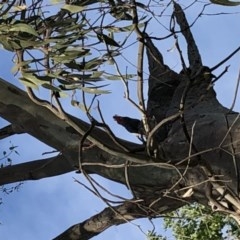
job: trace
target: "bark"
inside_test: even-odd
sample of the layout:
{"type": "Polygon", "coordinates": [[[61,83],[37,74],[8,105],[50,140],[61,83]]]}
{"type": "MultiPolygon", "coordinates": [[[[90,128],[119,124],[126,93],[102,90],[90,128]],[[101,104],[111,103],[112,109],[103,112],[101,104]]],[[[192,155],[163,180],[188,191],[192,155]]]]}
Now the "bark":
{"type": "MultiPolygon", "coordinates": [[[[102,232],[111,226],[126,223],[135,219],[146,217],[146,213],[150,217],[155,215],[154,208],[142,208],[141,205],[136,202],[129,201],[115,207],[110,207],[106,208],[101,212],[93,216],[87,220],[81,223],[72,226],[54,239],[55,240],[66,240],[64,239],[78,240],[76,239],[86,240],[95,236],[102,232]]],[[[157,205],[166,206],[162,211],[162,213],[167,212],[168,208],[173,204],[174,209],[183,205],[184,204],[176,200],[170,200],[165,198],[159,202],[157,205]]]]}
{"type": "MultiPolygon", "coordinates": [[[[54,176],[71,171],[77,170],[79,163],[79,143],[82,136],[68,126],[66,122],[60,119],[43,106],[39,106],[32,102],[24,92],[7,82],[0,80],[0,115],[9,121],[16,123],[24,132],[28,133],[37,138],[46,144],[53,147],[62,154],[49,159],[37,160],[30,162],[15,165],[6,169],[0,169],[1,179],[1,184],[5,184],[25,180],[40,179],[46,177],[54,176]],[[58,165],[58,161],[64,163],[58,165]]],[[[101,136],[106,146],[111,146],[115,152],[115,156],[107,151],[103,151],[94,145],[87,146],[83,152],[82,164],[88,173],[96,173],[108,178],[122,183],[126,183],[124,171],[126,167],[126,161],[137,162],[135,166],[128,166],[131,184],[144,185],[145,182],[147,185],[156,184],[159,180],[159,167],[152,166],[151,164],[155,164],[145,152],[127,153],[120,151],[116,151],[119,147],[115,145],[106,132],[96,128],[91,134],[97,137],[101,136]],[[155,178],[147,180],[148,173],[145,170],[149,168],[155,178]],[[139,170],[136,172],[136,167],[139,170]]],[[[166,173],[166,184],[174,172],[179,175],[174,167],[168,166],[169,170],[166,173]]],[[[77,124],[88,131],[90,125],[78,119],[74,118],[77,124]]],[[[125,144],[133,148],[139,145],[122,140],[122,144],[125,144]]]]}

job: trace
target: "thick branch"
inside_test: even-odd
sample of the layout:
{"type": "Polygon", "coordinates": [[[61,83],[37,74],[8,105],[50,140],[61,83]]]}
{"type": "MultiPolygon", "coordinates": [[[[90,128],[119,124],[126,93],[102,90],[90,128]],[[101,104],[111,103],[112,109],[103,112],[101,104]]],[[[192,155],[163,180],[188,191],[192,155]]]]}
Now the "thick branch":
{"type": "MultiPolygon", "coordinates": [[[[171,185],[171,178],[180,178],[181,174],[173,167],[167,164],[155,163],[131,165],[129,166],[126,165],[126,160],[119,157],[116,157],[104,152],[96,147],[92,147],[83,151],[83,155],[81,160],[81,164],[86,173],[94,173],[111,180],[121,183],[126,184],[125,170],[127,167],[128,173],[128,179],[130,184],[134,186],[159,186],[160,182],[164,186],[171,185]],[[149,178],[149,173],[151,173],[151,178],[149,178]]],[[[0,168],[0,185],[2,185],[20,181],[31,180],[38,180],[44,178],[55,176],[76,170],[78,169],[79,160],[77,152],[67,152],[62,155],[46,159],[23,163],[4,168],[0,168]]]]}
{"type": "MultiPolygon", "coordinates": [[[[73,128],[69,127],[67,123],[58,118],[47,109],[32,102],[28,97],[25,92],[8,83],[3,80],[0,80],[0,115],[10,122],[18,126],[22,131],[30,134],[39,140],[56,149],[66,155],[72,166],[63,167],[60,172],[63,173],[73,170],[73,166],[78,165],[78,161],[79,143],[82,136],[76,132],[73,128]]],[[[133,160],[140,164],[148,160],[144,154],[126,153],[119,149],[107,133],[96,127],[91,133],[93,137],[96,137],[115,152],[115,157],[111,156],[113,155],[106,152],[107,158],[119,159],[119,163],[123,164],[127,161],[133,160]]],[[[14,171],[19,167],[21,175],[16,176],[11,179],[2,179],[2,184],[8,184],[6,183],[22,180],[30,180],[32,179],[28,164],[27,162],[25,165],[19,166],[14,171]]],[[[94,146],[84,153],[84,160],[88,160],[92,155],[92,161],[102,163],[101,158],[104,152],[94,146]]],[[[108,176],[108,175],[102,166],[100,174],[120,182],[124,180],[124,174],[117,174],[108,176]]],[[[44,167],[40,175],[34,177],[37,179],[43,177],[54,176],[60,174],[57,170],[54,172],[49,171],[44,167]]],[[[81,120],[69,115],[73,121],[77,123],[83,129],[89,130],[89,125],[81,120]]],[[[121,140],[122,145],[127,144],[129,149],[139,145],[121,140]]],[[[91,172],[98,173],[93,166],[88,170],[91,172]]],[[[8,168],[9,172],[11,167],[8,168]]]]}
{"type": "Polygon", "coordinates": [[[57,156],[46,159],[36,160],[25,163],[15,165],[6,167],[0,169],[0,174],[1,176],[0,181],[0,185],[2,185],[16,182],[20,181],[31,180],[38,180],[43,178],[55,176],[63,174],[77,169],[62,155],[57,156]]]}
{"type": "Polygon", "coordinates": [[[8,125],[0,129],[0,139],[2,139],[6,138],[15,134],[18,134],[23,133],[22,129],[17,126],[18,125],[11,124],[9,125],[8,125]]]}
{"type": "Polygon", "coordinates": [[[114,207],[110,208],[110,207],[106,208],[100,213],[95,215],[83,222],[78,224],[74,225],[58,236],[53,240],[63,240],[67,239],[76,240],[86,240],[91,238],[95,236],[112,226],[117,225],[131,221],[138,218],[145,217],[146,213],[141,210],[138,205],[130,202],[126,202],[119,206],[114,207]]]}
{"type": "MultiPolygon", "coordinates": [[[[78,151],[79,145],[79,140],[81,135],[77,132],[64,121],[58,118],[46,108],[32,102],[24,91],[7,82],[0,78],[0,115],[13,124],[19,127],[22,131],[31,135],[48,145],[60,151],[66,150],[68,148],[75,151],[78,151]]],[[[95,127],[91,134],[91,136],[104,143],[106,147],[117,151],[119,148],[105,131],[95,127]]],[[[82,120],[69,115],[67,116],[85,131],[89,129],[90,125],[82,120]]],[[[122,145],[126,144],[131,149],[139,146],[140,145],[127,142],[122,140],[122,145]]]]}
{"type": "MultiPolygon", "coordinates": [[[[150,37],[146,37],[147,54],[149,67],[149,71],[150,75],[148,81],[149,86],[148,97],[148,102],[147,111],[149,116],[154,116],[157,122],[159,122],[164,119],[171,103],[174,92],[179,83],[179,75],[172,70],[166,65],[164,63],[162,55],[158,49],[154,45],[150,37]]],[[[163,127],[159,133],[159,141],[163,140],[167,134],[167,130],[163,127]]]]}
{"type": "Polygon", "coordinates": [[[153,208],[141,206],[142,205],[132,202],[126,202],[121,205],[114,207],[110,207],[106,208],[101,212],[95,215],[81,223],[72,226],[64,232],[55,238],[53,240],[63,240],[67,239],[76,240],[87,240],[99,234],[108,228],[115,225],[119,225],[140,218],[147,217],[151,217],[151,215],[156,216],[156,213],[160,215],[162,213],[168,212],[176,209],[185,204],[184,203],[175,199],[165,197],[160,200],[153,208]],[[162,207],[160,211],[158,207],[162,207]]]}
{"type": "Polygon", "coordinates": [[[174,0],[174,14],[179,25],[182,33],[187,43],[188,53],[189,65],[190,63],[190,68],[196,71],[202,66],[202,63],[201,56],[192,34],[190,30],[190,27],[188,23],[185,15],[182,9],[179,4],[177,4],[174,0]]]}

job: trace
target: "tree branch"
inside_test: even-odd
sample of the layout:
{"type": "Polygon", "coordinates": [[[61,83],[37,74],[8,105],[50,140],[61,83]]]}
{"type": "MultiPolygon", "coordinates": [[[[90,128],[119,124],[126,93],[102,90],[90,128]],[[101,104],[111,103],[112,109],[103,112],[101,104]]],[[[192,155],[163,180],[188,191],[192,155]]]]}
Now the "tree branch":
{"type": "Polygon", "coordinates": [[[21,128],[20,128],[15,124],[12,124],[8,125],[0,129],[0,139],[2,139],[6,138],[15,134],[19,134],[24,133],[21,128]]]}
{"type": "Polygon", "coordinates": [[[125,202],[124,204],[114,207],[110,208],[110,207],[106,208],[101,212],[95,215],[81,223],[72,226],[64,232],[55,238],[53,240],[63,240],[67,239],[76,240],[87,240],[99,234],[108,228],[115,225],[119,225],[128,221],[132,221],[132,220],[146,216],[146,212],[139,208],[137,204],[129,202],[125,202]]]}
{"type": "MultiPolygon", "coordinates": [[[[56,116],[43,106],[41,106],[31,101],[25,92],[0,78],[0,116],[1,116],[13,124],[16,124],[24,132],[28,133],[48,145],[60,151],[62,151],[68,148],[77,152],[78,148],[79,140],[82,135],[79,133],[66,122],[56,116]]],[[[97,139],[99,142],[103,142],[105,147],[113,152],[117,151],[120,155],[124,152],[114,142],[108,134],[108,133],[99,128],[95,127],[91,133],[92,137],[97,139]]],[[[85,132],[89,129],[89,124],[71,115],[67,114],[68,118],[77,125],[85,132]]],[[[140,147],[140,145],[122,140],[119,139],[122,145],[127,145],[130,151],[140,147]]]]}
{"type": "Polygon", "coordinates": [[[201,55],[200,55],[199,51],[192,34],[190,30],[190,27],[188,23],[185,15],[180,5],[173,1],[174,5],[174,15],[180,27],[182,33],[187,43],[188,52],[188,56],[190,67],[193,70],[197,71],[202,65],[201,55]]]}
{"type": "Polygon", "coordinates": [[[57,156],[45,159],[41,159],[32,161],[25,163],[9,166],[0,169],[0,174],[1,176],[0,181],[0,185],[2,185],[21,181],[30,180],[38,180],[43,178],[55,176],[63,174],[77,169],[62,155],[59,155],[57,156]]]}
{"type": "MultiPolygon", "coordinates": [[[[173,95],[179,83],[179,75],[172,70],[166,65],[164,63],[162,55],[158,49],[154,45],[150,37],[146,37],[147,54],[149,66],[149,71],[150,75],[148,81],[149,86],[148,97],[148,103],[147,112],[150,117],[154,116],[157,122],[161,122],[166,116],[167,111],[169,111],[169,107],[171,103],[173,95]]],[[[160,136],[158,140],[162,141],[167,135],[167,130],[164,128],[162,128],[158,135],[160,136]]]]}
{"type": "MultiPolygon", "coordinates": [[[[119,225],[137,219],[147,217],[151,217],[151,215],[154,217],[163,213],[171,211],[176,209],[185,204],[179,200],[168,198],[169,197],[164,197],[156,203],[154,207],[151,208],[146,206],[144,202],[144,206],[139,203],[131,202],[126,202],[121,205],[114,207],[110,207],[106,208],[101,212],[95,215],[81,223],[72,226],[54,239],[55,240],[63,240],[67,239],[76,240],[87,240],[99,234],[108,228],[115,225],[119,225]],[[161,210],[158,209],[161,207],[161,210]]],[[[149,202],[149,207],[151,204],[149,202]]]]}

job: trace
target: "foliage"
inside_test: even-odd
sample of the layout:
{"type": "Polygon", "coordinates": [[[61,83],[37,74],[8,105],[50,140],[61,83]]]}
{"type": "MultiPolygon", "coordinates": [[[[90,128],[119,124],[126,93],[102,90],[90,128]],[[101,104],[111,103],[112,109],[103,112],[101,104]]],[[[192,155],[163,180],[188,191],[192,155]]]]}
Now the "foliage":
{"type": "Polygon", "coordinates": [[[219,239],[239,239],[240,235],[240,230],[235,221],[227,216],[217,212],[213,213],[211,209],[199,204],[195,203],[191,205],[186,205],[179,209],[169,214],[164,219],[165,224],[165,228],[170,228],[173,230],[173,234],[177,240],[184,240],[188,239],[195,240],[203,240],[207,239],[212,240],[219,239]]]}
{"type": "MultiPolygon", "coordinates": [[[[189,240],[187,239],[196,240],[207,240],[205,239],[214,240],[236,240],[240,238],[240,231],[239,227],[235,221],[227,216],[217,212],[212,213],[211,209],[197,203],[195,203],[190,205],[186,205],[171,213],[164,217],[164,225],[165,229],[172,230],[172,233],[176,240],[189,240]]],[[[157,234],[156,232],[148,232],[147,237],[148,240],[167,240],[167,237],[161,234],[157,234]]]]}
{"type": "MultiPolygon", "coordinates": [[[[97,95],[110,93],[109,91],[100,89],[108,86],[105,84],[98,84],[105,79],[122,79],[125,81],[134,76],[129,74],[109,74],[108,72],[99,70],[103,64],[114,64],[113,56],[115,58],[120,55],[120,51],[134,27],[130,24],[125,24],[117,25],[122,20],[113,18],[107,24],[103,15],[89,19],[84,11],[88,5],[102,1],[85,1],[77,5],[61,3],[61,11],[54,15],[47,15],[42,1],[34,2],[26,8],[23,4],[21,8],[17,8],[13,13],[5,12],[7,8],[7,3],[1,5],[1,11],[7,13],[2,18],[0,24],[0,42],[4,49],[17,53],[16,65],[12,69],[12,73],[21,72],[20,81],[26,86],[35,89],[42,87],[56,93],[58,97],[65,96],[60,92],[79,90],[83,92],[97,95]],[[115,41],[114,36],[119,33],[128,33],[121,41],[115,41]]],[[[102,9],[108,8],[108,4],[102,5],[102,9]]],[[[102,11],[100,7],[99,11],[95,11],[96,15],[102,11]]],[[[139,19],[139,27],[144,26],[139,19]]]]}
{"type": "Polygon", "coordinates": [[[10,141],[11,146],[7,149],[9,150],[3,150],[2,152],[2,156],[0,158],[1,164],[1,168],[6,167],[12,165],[12,160],[11,156],[14,154],[19,155],[18,150],[17,152],[17,148],[18,146],[13,145],[10,141]]]}
{"type": "Polygon", "coordinates": [[[226,6],[235,6],[240,5],[240,2],[236,1],[237,2],[225,0],[210,0],[212,3],[221,5],[226,6]]]}
{"type": "MultiPolygon", "coordinates": [[[[7,150],[3,150],[2,152],[2,156],[0,157],[1,167],[2,168],[8,167],[12,165],[13,163],[13,158],[12,160],[13,155],[15,155],[19,156],[19,152],[17,150],[17,146],[10,142],[10,146],[7,150]]],[[[2,196],[0,198],[0,204],[2,204],[3,200],[3,196],[2,194],[7,194],[7,195],[15,191],[18,191],[22,184],[21,182],[16,184],[15,184],[12,186],[3,186],[5,185],[0,186],[0,191],[2,196]]]]}
{"type": "Polygon", "coordinates": [[[163,235],[158,235],[157,233],[153,231],[149,231],[147,234],[147,240],[167,240],[167,238],[162,236],[163,235]]]}

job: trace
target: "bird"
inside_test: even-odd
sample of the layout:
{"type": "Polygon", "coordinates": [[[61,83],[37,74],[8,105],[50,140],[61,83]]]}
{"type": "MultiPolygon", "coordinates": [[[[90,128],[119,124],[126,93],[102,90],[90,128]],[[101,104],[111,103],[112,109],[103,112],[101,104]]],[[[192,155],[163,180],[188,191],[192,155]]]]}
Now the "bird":
{"type": "Polygon", "coordinates": [[[143,134],[143,126],[142,121],[138,120],[140,119],[129,118],[131,117],[126,117],[115,115],[114,114],[113,118],[116,122],[124,127],[128,132],[136,134],[143,134]]]}

